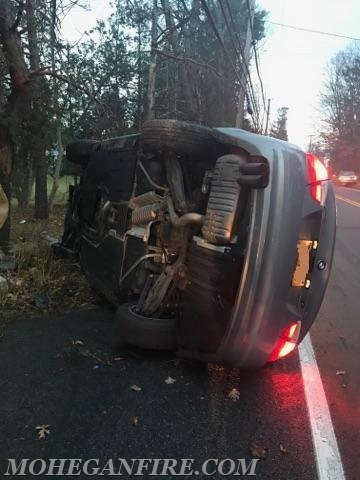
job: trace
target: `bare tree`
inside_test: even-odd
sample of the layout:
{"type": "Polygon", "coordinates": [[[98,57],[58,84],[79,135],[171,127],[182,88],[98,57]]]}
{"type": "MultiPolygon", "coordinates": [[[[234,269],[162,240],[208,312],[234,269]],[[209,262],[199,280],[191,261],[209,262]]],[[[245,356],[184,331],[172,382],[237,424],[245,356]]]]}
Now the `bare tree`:
{"type": "MultiPolygon", "coordinates": [[[[8,0],[0,0],[0,40],[10,76],[10,93],[7,98],[3,114],[0,120],[0,182],[3,186],[5,192],[9,198],[11,197],[10,184],[10,176],[14,155],[14,141],[16,132],[29,107],[31,98],[33,85],[31,81],[31,76],[25,61],[18,29],[20,24],[24,8],[23,2],[19,3],[16,13],[13,4],[8,0]]],[[[5,246],[8,244],[10,233],[10,217],[0,232],[0,245],[5,246]]]]}

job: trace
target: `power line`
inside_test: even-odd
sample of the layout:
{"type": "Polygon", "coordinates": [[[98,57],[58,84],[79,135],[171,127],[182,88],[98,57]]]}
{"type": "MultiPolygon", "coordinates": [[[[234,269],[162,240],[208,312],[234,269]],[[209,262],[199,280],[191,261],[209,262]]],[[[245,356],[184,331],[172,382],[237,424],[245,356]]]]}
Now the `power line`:
{"type": "Polygon", "coordinates": [[[265,20],[265,22],[286,28],[292,29],[309,33],[318,34],[329,36],[333,37],[342,38],[355,41],[360,41],[360,38],[348,36],[346,35],[329,32],[326,32],[318,30],[311,29],[304,27],[297,26],[281,23],[268,20],[265,20]]]}
{"type": "MultiPolygon", "coordinates": [[[[234,32],[238,45],[241,56],[243,60],[242,66],[244,65],[246,69],[247,73],[245,73],[245,77],[249,79],[249,82],[253,99],[253,104],[256,105],[258,115],[260,124],[260,115],[257,100],[256,101],[254,90],[251,79],[251,74],[247,62],[246,56],[244,50],[242,46],[242,42],[236,28],[232,10],[229,3],[229,0],[223,0],[225,1],[230,19],[232,30],[234,32]]],[[[263,85],[259,70],[258,70],[258,72],[261,88],[262,94],[262,98],[264,105],[264,114],[266,111],[265,98],[263,85]]],[[[257,65],[258,69],[259,69],[259,64],[258,59],[256,56],[257,65]]],[[[249,20],[250,22],[252,16],[250,11],[249,20]]],[[[250,44],[254,45],[254,42],[250,40],[250,44]]],[[[251,39],[254,37],[254,34],[250,35],[251,39]]],[[[263,125],[263,120],[261,120],[261,125],[263,125]]],[[[252,28],[249,33],[252,34],[252,28]]],[[[221,6],[221,0],[220,1],[221,6]]]]}
{"type": "Polygon", "coordinates": [[[260,72],[258,54],[257,50],[256,45],[253,27],[251,11],[250,4],[249,0],[247,0],[247,5],[249,16],[250,27],[253,47],[255,56],[255,63],[261,89],[262,97],[264,107],[264,111],[266,111],[266,102],[263,83],[260,72]]]}
{"type": "MultiPolygon", "coordinates": [[[[239,59],[240,59],[240,63],[244,76],[246,80],[249,85],[250,93],[254,107],[257,111],[257,103],[256,99],[250,71],[248,66],[246,56],[245,58],[245,53],[242,47],[241,40],[237,32],[234,19],[232,13],[228,0],[225,1],[230,19],[232,30],[230,28],[227,21],[227,25],[231,39],[233,40],[233,32],[237,41],[238,47],[239,52],[237,51],[236,46],[234,47],[239,59]]],[[[227,18],[225,12],[222,6],[221,0],[220,1],[220,5],[226,22],[227,18]]],[[[258,111],[257,113],[258,117],[260,117],[258,111]]]]}
{"type": "MultiPolygon", "coordinates": [[[[226,48],[224,43],[217,28],[214,20],[205,0],[200,0],[200,1],[205,12],[207,16],[211,26],[220,45],[233,69],[243,91],[246,92],[246,86],[244,86],[243,82],[230,55],[226,48]]],[[[258,128],[259,126],[259,119],[257,119],[258,123],[258,128]]]]}
{"type": "MultiPolygon", "coordinates": [[[[233,33],[228,20],[225,10],[221,1],[219,3],[225,22],[235,53],[238,59],[245,79],[249,84],[250,94],[252,97],[252,101],[254,109],[256,112],[259,121],[260,123],[260,116],[257,107],[255,95],[253,85],[251,79],[250,73],[240,44],[239,43],[240,54],[234,40],[233,33]]],[[[250,100],[246,92],[246,98],[247,102],[250,106],[250,100]]],[[[235,31],[234,26],[233,19],[231,18],[233,28],[235,31]]],[[[231,12],[229,9],[229,13],[231,17],[231,12]]],[[[228,3],[227,5],[228,9],[229,7],[228,3]]]]}

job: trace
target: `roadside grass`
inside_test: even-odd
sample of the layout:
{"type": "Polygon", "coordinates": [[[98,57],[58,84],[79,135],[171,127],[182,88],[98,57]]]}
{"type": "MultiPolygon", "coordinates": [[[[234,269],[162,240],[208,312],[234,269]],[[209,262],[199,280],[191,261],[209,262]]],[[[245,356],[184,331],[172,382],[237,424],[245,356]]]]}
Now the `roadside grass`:
{"type": "MultiPolygon", "coordinates": [[[[59,185],[54,201],[54,205],[65,205],[67,201],[68,193],[69,186],[74,183],[74,176],[62,176],[60,179],[59,185]]],[[[47,190],[50,194],[53,184],[53,180],[51,176],[47,176],[47,190]]],[[[30,206],[34,207],[35,197],[35,186],[33,186],[30,199],[30,206]]],[[[11,200],[12,207],[17,207],[18,203],[16,197],[11,200]]]]}
{"type": "Polygon", "coordinates": [[[93,291],[83,275],[77,262],[65,259],[59,259],[54,256],[49,242],[45,237],[61,237],[65,212],[65,206],[56,204],[48,220],[33,220],[33,207],[23,210],[13,206],[11,215],[12,225],[10,258],[13,265],[11,269],[1,272],[8,282],[8,291],[0,294],[0,325],[15,318],[38,316],[43,313],[67,312],[79,308],[90,307],[98,302],[99,298],[93,291]]]}

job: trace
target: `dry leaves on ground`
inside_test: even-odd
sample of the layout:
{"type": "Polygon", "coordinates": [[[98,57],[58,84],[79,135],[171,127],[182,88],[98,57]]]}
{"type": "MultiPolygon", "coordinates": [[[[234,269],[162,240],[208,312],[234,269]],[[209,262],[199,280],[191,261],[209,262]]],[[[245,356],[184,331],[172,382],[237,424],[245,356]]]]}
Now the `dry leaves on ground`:
{"type": "Polygon", "coordinates": [[[281,443],[280,442],[279,447],[280,452],[285,453],[287,453],[287,451],[286,447],[281,443]]]}
{"type": "Polygon", "coordinates": [[[97,363],[97,367],[98,369],[99,365],[106,366],[112,366],[112,362],[109,358],[108,354],[101,353],[97,352],[92,352],[89,350],[83,347],[83,345],[84,345],[82,341],[78,340],[79,341],[74,341],[71,343],[73,347],[77,350],[79,354],[85,357],[90,358],[96,361],[97,363]]]}
{"type": "Polygon", "coordinates": [[[240,397],[240,392],[235,388],[233,388],[228,394],[228,398],[232,400],[234,402],[238,401],[240,397]]]}
{"type": "Polygon", "coordinates": [[[254,444],[250,447],[250,452],[253,458],[265,459],[267,455],[268,449],[268,448],[262,445],[254,444]]]}
{"type": "Polygon", "coordinates": [[[176,383],[176,379],[170,376],[168,377],[163,381],[168,385],[170,385],[176,383]]]}
{"type": "Polygon", "coordinates": [[[37,426],[35,427],[37,431],[39,441],[40,440],[45,439],[49,434],[50,436],[50,428],[49,430],[50,424],[46,424],[48,425],[43,425],[37,426]]]}
{"type": "Polygon", "coordinates": [[[8,264],[12,266],[3,271],[3,275],[8,283],[8,294],[0,296],[0,321],[8,321],[20,317],[36,316],[40,313],[65,313],[75,309],[94,306],[100,299],[91,289],[77,262],[69,260],[54,258],[50,245],[44,238],[44,234],[59,237],[63,229],[64,207],[56,207],[48,220],[33,220],[33,213],[31,209],[25,211],[14,208],[12,212],[12,218],[13,228],[11,242],[11,253],[9,259],[3,260],[2,269],[8,264]],[[26,223],[22,222],[26,218],[26,223]]]}
{"type": "Polygon", "coordinates": [[[142,391],[142,388],[139,386],[135,384],[134,383],[131,387],[131,390],[135,392],[139,392],[142,391]]]}
{"type": "Polygon", "coordinates": [[[139,422],[139,417],[137,416],[131,416],[130,418],[130,422],[131,422],[133,426],[137,426],[139,422]]]}

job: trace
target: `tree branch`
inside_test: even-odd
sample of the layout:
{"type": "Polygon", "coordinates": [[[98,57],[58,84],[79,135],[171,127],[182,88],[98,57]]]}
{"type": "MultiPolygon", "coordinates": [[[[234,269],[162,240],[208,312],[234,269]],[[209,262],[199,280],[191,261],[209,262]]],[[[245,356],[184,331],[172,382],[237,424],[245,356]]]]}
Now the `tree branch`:
{"type": "Polygon", "coordinates": [[[15,32],[19,26],[22,18],[22,16],[24,9],[24,2],[25,1],[21,0],[18,5],[18,8],[16,18],[13,24],[10,29],[13,32],[15,32]]]}
{"type": "Polygon", "coordinates": [[[183,26],[190,20],[191,16],[192,15],[189,15],[181,21],[180,21],[170,29],[168,28],[164,30],[158,35],[157,39],[157,43],[160,43],[175,31],[183,26]]]}
{"type": "Polygon", "coordinates": [[[214,73],[220,78],[222,78],[222,76],[216,69],[216,68],[209,64],[202,63],[188,57],[180,57],[167,52],[156,49],[154,49],[158,54],[175,60],[178,61],[187,63],[191,63],[200,67],[210,69],[214,73]]]}
{"type": "Polygon", "coordinates": [[[63,75],[59,73],[48,70],[44,68],[41,68],[38,70],[30,72],[30,79],[34,77],[45,76],[51,76],[65,83],[66,83],[83,92],[97,103],[103,107],[103,105],[99,100],[95,98],[91,92],[84,86],[76,82],[70,78],[63,75]]]}

